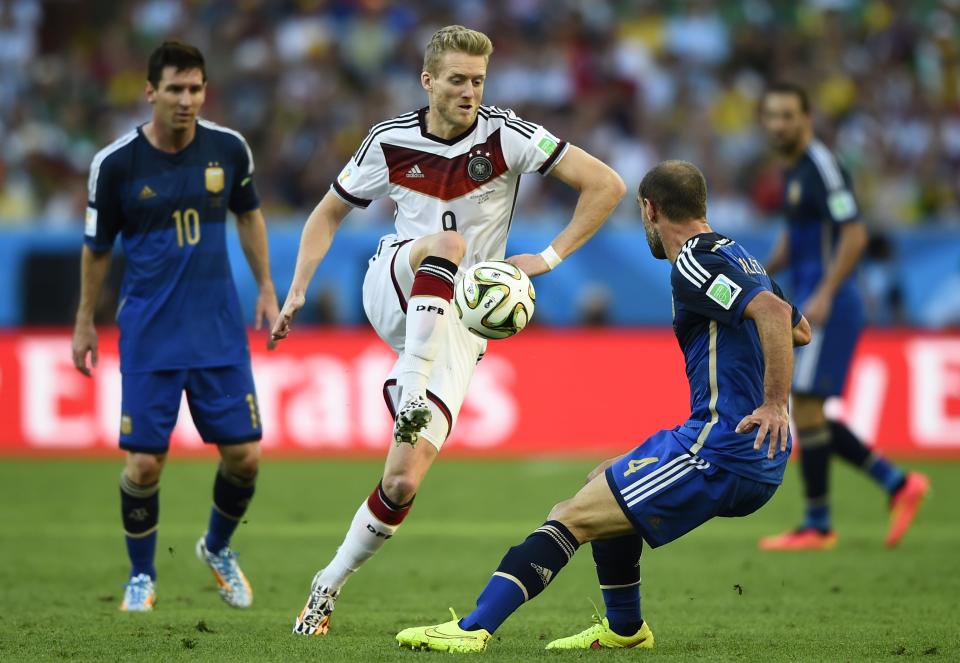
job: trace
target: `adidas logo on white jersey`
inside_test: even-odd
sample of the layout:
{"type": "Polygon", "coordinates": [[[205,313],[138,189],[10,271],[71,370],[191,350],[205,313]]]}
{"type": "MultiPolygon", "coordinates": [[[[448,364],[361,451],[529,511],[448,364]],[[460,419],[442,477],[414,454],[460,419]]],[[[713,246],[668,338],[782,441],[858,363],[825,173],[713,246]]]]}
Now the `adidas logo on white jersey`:
{"type": "Polygon", "coordinates": [[[406,173],[405,177],[410,178],[423,178],[425,177],[424,173],[420,170],[418,163],[411,168],[406,173]]]}

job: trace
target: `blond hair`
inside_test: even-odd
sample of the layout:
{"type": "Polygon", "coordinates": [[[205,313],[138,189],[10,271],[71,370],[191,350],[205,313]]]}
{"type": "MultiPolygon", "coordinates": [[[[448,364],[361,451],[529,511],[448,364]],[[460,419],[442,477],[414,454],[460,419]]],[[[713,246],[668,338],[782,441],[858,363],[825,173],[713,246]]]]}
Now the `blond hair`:
{"type": "Polygon", "coordinates": [[[423,70],[435,75],[438,73],[440,61],[445,52],[460,52],[489,59],[493,49],[492,43],[488,36],[481,32],[470,29],[460,25],[451,25],[440,29],[434,33],[425,51],[423,70]]]}

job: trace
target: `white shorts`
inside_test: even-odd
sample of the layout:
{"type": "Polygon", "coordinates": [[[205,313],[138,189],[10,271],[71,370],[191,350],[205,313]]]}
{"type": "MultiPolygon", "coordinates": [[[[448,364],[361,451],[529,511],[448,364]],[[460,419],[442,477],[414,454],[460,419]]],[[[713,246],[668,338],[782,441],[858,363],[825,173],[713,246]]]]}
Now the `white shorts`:
{"type": "MultiPolygon", "coordinates": [[[[414,240],[397,240],[396,235],[385,235],[379,242],[377,252],[370,258],[363,285],[363,306],[368,319],[380,337],[400,355],[404,350],[407,303],[415,275],[410,265],[409,256],[414,240]]],[[[427,395],[433,415],[430,424],[420,434],[439,450],[452,429],[464,399],[476,365],[486,349],[486,341],[472,334],[456,319],[450,319],[446,327],[448,339],[442,345],[427,385],[427,395]]],[[[396,414],[398,391],[397,385],[399,357],[384,384],[384,397],[392,417],[396,414]]]]}

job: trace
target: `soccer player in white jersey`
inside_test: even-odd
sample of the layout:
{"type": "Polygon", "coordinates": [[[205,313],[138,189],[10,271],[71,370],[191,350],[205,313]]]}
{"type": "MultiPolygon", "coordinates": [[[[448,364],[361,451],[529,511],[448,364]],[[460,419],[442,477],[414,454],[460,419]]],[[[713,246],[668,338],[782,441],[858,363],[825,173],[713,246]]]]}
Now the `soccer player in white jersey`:
{"type": "Polygon", "coordinates": [[[571,221],[540,254],[518,254],[507,259],[532,277],[549,271],[589,239],[614,209],[626,191],[622,180],[611,168],[590,155],[509,111],[480,105],[492,46],[488,36],[461,26],[448,26],[435,32],[426,50],[421,80],[429,106],[375,125],[306,222],[301,239],[293,281],[272,336],[278,340],[288,336],[293,315],[304,305],[306,289],[339,224],[354,207],[366,208],[373,199],[388,196],[396,203],[395,233],[382,237],[370,262],[363,286],[363,306],[377,333],[400,355],[384,387],[388,407],[395,416],[394,443],[388,452],[382,479],[359,508],[334,558],[314,577],[309,598],[295,622],[294,634],[325,635],[335,602],[345,581],[394,534],[410,510],[416,491],[454,425],[475,366],[485,349],[485,341],[469,333],[455,318],[451,302],[455,273],[482,260],[503,259],[521,174],[534,172],[555,177],[580,193],[571,221]]]}

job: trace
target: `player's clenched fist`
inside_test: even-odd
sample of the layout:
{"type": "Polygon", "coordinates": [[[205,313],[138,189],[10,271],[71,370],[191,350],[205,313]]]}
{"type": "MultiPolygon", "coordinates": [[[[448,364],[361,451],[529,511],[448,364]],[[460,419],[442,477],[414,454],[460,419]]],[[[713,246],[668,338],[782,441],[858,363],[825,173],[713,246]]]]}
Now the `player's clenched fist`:
{"type": "Polygon", "coordinates": [[[271,340],[278,341],[287,337],[290,330],[290,324],[294,316],[305,304],[305,296],[301,294],[294,294],[290,293],[287,297],[271,332],[271,340]]]}

